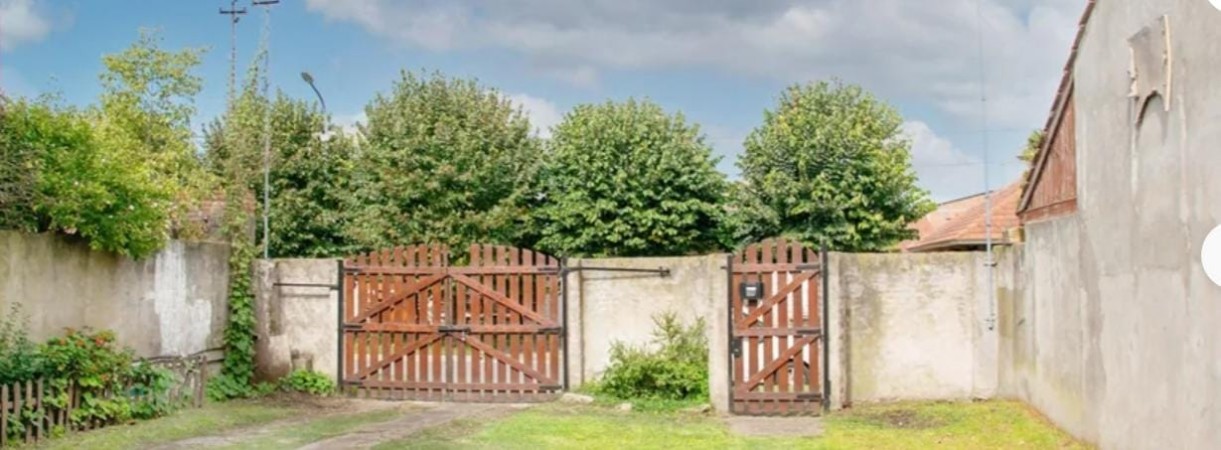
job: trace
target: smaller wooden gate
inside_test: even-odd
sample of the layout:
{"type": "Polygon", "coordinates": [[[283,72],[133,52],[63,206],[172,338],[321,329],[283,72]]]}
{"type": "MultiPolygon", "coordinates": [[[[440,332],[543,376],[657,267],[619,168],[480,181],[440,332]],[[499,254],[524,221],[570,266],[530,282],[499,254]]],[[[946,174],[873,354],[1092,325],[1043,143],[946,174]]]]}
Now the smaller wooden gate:
{"type": "Polygon", "coordinates": [[[797,242],[784,240],[769,240],[749,247],[730,257],[726,267],[729,278],[731,411],[736,414],[817,414],[823,410],[825,395],[824,325],[823,284],[825,262],[819,254],[797,242]]]}
{"type": "Polygon", "coordinates": [[[344,386],[367,396],[425,400],[488,401],[530,401],[553,398],[562,388],[563,339],[561,265],[555,257],[511,247],[472,245],[469,254],[470,264],[453,267],[447,246],[423,245],[374,252],[345,260],[343,267],[343,289],[341,362],[344,386]]]}

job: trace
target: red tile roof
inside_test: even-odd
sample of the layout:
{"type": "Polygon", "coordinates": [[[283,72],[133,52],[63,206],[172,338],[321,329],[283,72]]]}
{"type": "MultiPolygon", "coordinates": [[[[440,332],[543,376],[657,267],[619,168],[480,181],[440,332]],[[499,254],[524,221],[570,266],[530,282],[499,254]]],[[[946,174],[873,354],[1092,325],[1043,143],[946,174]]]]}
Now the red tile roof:
{"type": "MultiPolygon", "coordinates": [[[[906,252],[916,252],[942,250],[957,247],[985,245],[987,234],[986,211],[987,207],[983,193],[944,203],[936,210],[911,226],[919,233],[919,239],[902,242],[899,246],[900,250],[906,252]]],[[[1021,182],[1017,181],[997,191],[993,191],[992,200],[992,240],[994,244],[1007,245],[1006,231],[1019,226],[1016,209],[1021,193],[1021,182]]]]}

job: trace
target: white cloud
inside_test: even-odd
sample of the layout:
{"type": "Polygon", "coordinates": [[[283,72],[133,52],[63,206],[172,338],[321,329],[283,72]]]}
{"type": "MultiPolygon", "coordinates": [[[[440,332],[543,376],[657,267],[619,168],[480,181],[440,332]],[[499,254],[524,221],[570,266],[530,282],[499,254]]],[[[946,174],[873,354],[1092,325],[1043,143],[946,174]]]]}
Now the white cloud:
{"type": "Polygon", "coordinates": [[[981,160],[956,148],[951,141],[940,136],[925,123],[918,121],[910,121],[903,124],[903,132],[911,140],[912,164],[918,175],[920,185],[930,191],[935,200],[942,201],[982,192],[984,188],[982,169],[983,165],[981,160]]]}
{"type": "Polygon", "coordinates": [[[507,98],[515,104],[520,106],[530,119],[531,124],[535,127],[535,131],[540,137],[547,138],[551,137],[551,128],[563,120],[563,114],[557,106],[548,100],[524,94],[510,94],[507,98]]]}
{"type": "Polygon", "coordinates": [[[372,32],[411,46],[437,51],[490,48],[516,52],[549,75],[582,86],[594,85],[601,70],[688,68],[705,68],[790,82],[835,76],[864,85],[893,101],[928,103],[964,124],[974,124],[979,112],[978,18],[982,15],[991,122],[995,127],[1035,127],[1046,115],[1084,0],[982,0],[977,14],[977,0],[942,0],[935,2],[915,0],[756,0],[586,0],[523,0],[498,2],[410,0],[307,0],[308,8],[331,19],[358,23],[372,32]]]}
{"type": "Polygon", "coordinates": [[[37,9],[33,0],[0,0],[0,51],[9,51],[21,44],[39,41],[51,31],[51,22],[37,9]]]}

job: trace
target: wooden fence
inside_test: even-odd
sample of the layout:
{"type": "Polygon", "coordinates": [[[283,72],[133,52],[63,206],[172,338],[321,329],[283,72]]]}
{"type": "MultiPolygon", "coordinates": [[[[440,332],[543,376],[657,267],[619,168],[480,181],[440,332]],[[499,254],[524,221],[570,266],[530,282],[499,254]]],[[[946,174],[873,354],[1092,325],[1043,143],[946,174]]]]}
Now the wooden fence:
{"type": "MultiPolygon", "coordinates": [[[[34,443],[54,436],[64,432],[89,430],[109,425],[95,420],[73,420],[73,412],[80,408],[82,399],[80,390],[75,383],[69,383],[65,396],[54,388],[49,380],[39,380],[0,386],[0,447],[19,442],[34,443]]],[[[203,406],[207,359],[202,355],[183,358],[154,358],[143,362],[168,370],[174,375],[173,381],[161,398],[154,399],[145,394],[128,391],[106,395],[110,398],[124,396],[135,402],[158,400],[174,407],[199,407],[203,406]]]]}

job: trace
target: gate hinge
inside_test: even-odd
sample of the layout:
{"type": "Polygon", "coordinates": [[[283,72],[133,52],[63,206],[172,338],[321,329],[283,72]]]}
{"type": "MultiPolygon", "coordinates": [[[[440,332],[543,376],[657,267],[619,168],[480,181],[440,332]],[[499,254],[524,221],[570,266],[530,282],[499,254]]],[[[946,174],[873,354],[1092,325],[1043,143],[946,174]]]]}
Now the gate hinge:
{"type": "Polygon", "coordinates": [[[559,334],[563,332],[563,326],[550,326],[548,327],[540,327],[538,330],[539,333],[548,334],[559,334]]]}

